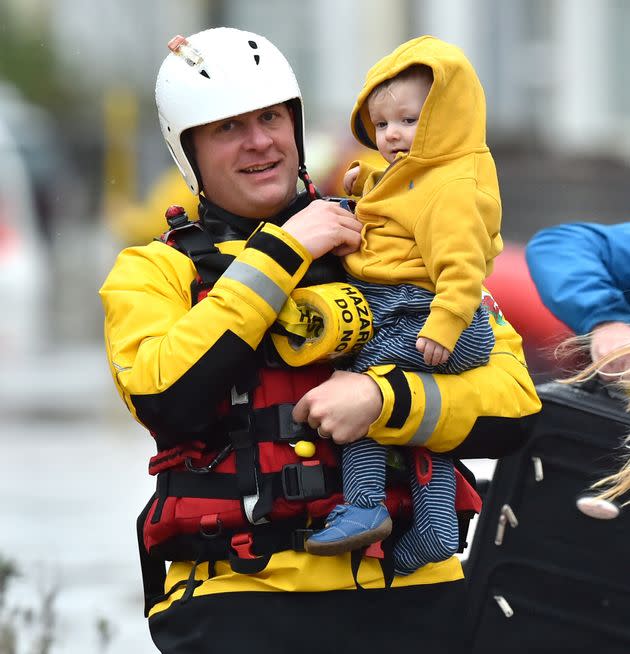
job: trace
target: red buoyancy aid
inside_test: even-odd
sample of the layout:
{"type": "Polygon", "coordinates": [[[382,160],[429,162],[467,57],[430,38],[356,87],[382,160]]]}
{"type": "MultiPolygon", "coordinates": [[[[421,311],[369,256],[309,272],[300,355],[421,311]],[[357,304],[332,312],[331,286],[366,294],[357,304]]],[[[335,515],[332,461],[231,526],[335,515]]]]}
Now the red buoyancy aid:
{"type": "MultiPolygon", "coordinates": [[[[309,390],[328,378],[331,370],[326,366],[312,366],[301,369],[261,369],[251,405],[254,458],[245,460],[252,463],[256,493],[253,506],[262,505],[262,514],[248,513],[239,483],[239,451],[230,446],[228,455],[215,466],[210,465],[225,448],[209,449],[202,443],[189,443],[157,454],[151,460],[150,471],[157,476],[157,490],[148,507],[142,528],[143,546],[149,554],[164,560],[211,561],[229,559],[234,571],[249,573],[263,570],[273,552],[285,549],[303,550],[304,538],[322,525],[324,519],[336,504],[343,502],[341,490],[339,450],[330,440],[318,438],[310,430],[288,433],[280,431],[290,423],[290,412],[297,401],[309,390]],[[308,458],[299,458],[291,444],[311,437],[315,445],[315,454],[308,458]]],[[[456,469],[456,508],[463,538],[469,519],[481,509],[481,501],[464,469],[459,465],[456,469]]],[[[406,525],[411,513],[411,499],[406,473],[389,482],[387,492],[386,505],[393,519],[406,525]]],[[[415,462],[424,452],[424,448],[408,448],[410,464],[421,484],[430,480],[415,462]]]]}
{"type": "MultiPolygon", "coordinates": [[[[264,368],[259,370],[259,382],[247,403],[233,405],[237,413],[248,412],[247,431],[224,447],[208,449],[203,443],[189,443],[157,454],[150,462],[149,471],[157,475],[157,490],[145,522],[143,538],[146,549],[168,560],[199,560],[229,558],[233,537],[247,531],[257,535],[273,529],[268,525],[284,521],[293,529],[306,526],[309,514],[313,519],[323,518],[341,500],[337,453],[329,441],[315,438],[313,431],[292,423],[290,415],[294,404],[308,391],[331,376],[328,366],[312,366],[296,370],[264,368]],[[315,454],[307,459],[299,457],[292,446],[298,440],[314,440],[315,454]],[[218,455],[227,450],[227,456],[214,465],[218,455]],[[254,511],[247,512],[247,497],[254,511]]],[[[289,547],[291,534],[285,533],[283,542],[272,545],[289,547]]],[[[224,420],[229,423],[232,414],[228,411],[224,420]]],[[[263,553],[252,544],[252,552],[263,553]]]]}
{"type": "MultiPolygon", "coordinates": [[[[201,441],[189,442],[158,452],[150,461],[149,472],[157,477],[156,492],[137,521],[146,597],[163,592],[163,561],[204,561],[229,560],[235,572],[254,573],[263,570],[274,552],[287,549],[302,551],[304,540],[313,530],[321,527],[325,518],[335,505],[342,502],[340,466],[340,450],[331,440],[319,438],[309,426],[294,423],[291,414],[294,404],[308,391],[327,379],[332,371],[328,365],[314,365],[301,368],[259,368],[255,384],[248,393],[233,393],[218,412],[221,416],[212,440],[222,445],[212,447],[201,441]],[[311,440],[315,446],[313,457],[303,458],[297,455],[293,446],[299,440],[311,440]]],[[[460,551],[463,551],[469,520],[481,509],[481,501],[474,488],[474,476],[456,461],[456,509],[460,523],[460,551]]],[[[407,475],[388,474],[386,505],[396,524],[403,529],[411,516],[411,500],[407,475]]],[[[198,275],[193,284],[193,304],[205,297],[213,281],[198,275]]],[[[418,470],[417,457],[421,456],[422,448],[402,448],[411,456],[407,468],[418,470]]],[[[164,241],[188,255],[172,230],[164,241]]],[[[187,234],[194,233],[193,240],[210,238],[197,224],[187,234]]],[[[429,479],[417,477],[422,484],[429,479]]]]}

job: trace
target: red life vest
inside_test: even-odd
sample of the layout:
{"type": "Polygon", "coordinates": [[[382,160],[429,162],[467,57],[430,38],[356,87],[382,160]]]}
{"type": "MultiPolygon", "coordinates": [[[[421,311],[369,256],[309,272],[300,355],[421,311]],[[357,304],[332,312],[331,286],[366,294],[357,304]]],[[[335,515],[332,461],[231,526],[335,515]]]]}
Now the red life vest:
{"type": "MultiPolygon", "coordinates": [[[[246,394],[235,389],[218,410],[219,418],[212,442],[224,443],[218,447],[199,441],[183,443],[173,448],[159,451],[150,461],[149,472],[157,477],[156,492],[137,521],[146,597],[163,593],[164,561],[204,561],[229,560],[235,572],[254,573],[263,570],[274,552],[287,549],[303,551],[304,538],[323,525],[324,519],[335,505],[342,502],[340,466],[340,449],[329,440],[321,439],[309,426],[293,423],[291,416],[292,407],[307,391],[325,381],[332,373],[328,365],[314,365],[301,368],[260,367],[246,394]],[[311,440],[315,445],[315,454],[307,459],[299,457],[292,446],[299,440],[311,440]]],[[[474,488],[474,476],[458,463],[456,467],[456,508],[460,522],[460,550],[463,551],[469,520],[481,507],[481,501],[474,488]]],[[[162,239],[188,255],[205,251],[212,255],[214,264],[222,258],[199,223],[182,222],[162,239]]],[[[386,505],[397,527],[396,532],[407,527],[411,513],[411,502],[407,473],[402,471],[388,476],[386,505]]],[[[225,256],[214,280],[209,266],[197,265],[198,277],[192,284],[193,304],[203,298],[226,266],[225,256]]],[[[413,458],[408,464],[419,471],[418,458],[422,456],[423,448],[404,448],[413,458]]],[[[382,558],[382,551],[373,548],[372,553],[382,558]]]]}

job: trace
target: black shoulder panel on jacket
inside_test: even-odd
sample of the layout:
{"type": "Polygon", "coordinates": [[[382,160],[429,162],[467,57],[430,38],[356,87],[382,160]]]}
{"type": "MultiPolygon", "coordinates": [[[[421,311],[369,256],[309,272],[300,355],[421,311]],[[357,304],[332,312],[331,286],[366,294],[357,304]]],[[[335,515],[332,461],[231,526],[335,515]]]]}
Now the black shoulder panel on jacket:
{"type": "Polygon", "coordinates": [[[211,435],[209,431],[216,418],[216,405],[226,397],[226,391],[246,377],[253,374],[252,368],[256,359],[250,346],[231,331],[226,331],[210,350],[179,379],[171,387],[160,393],[145,395],[131,395],[131,400],[135,408],[138,419],[155,435],[160,448],[172,447],[182,442],[190,440],[208,440],[211,435]]]}

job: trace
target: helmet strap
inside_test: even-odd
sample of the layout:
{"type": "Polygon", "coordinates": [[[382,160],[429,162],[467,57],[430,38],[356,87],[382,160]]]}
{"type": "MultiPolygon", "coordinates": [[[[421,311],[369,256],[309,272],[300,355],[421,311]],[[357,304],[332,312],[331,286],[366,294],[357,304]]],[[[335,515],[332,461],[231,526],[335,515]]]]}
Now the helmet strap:
{"type": "Polygon", "coordinates": [[[301,164],[298,170],[298,175],[304,184],[310,199],[313,200],[321,198],[321,196],[317,190],[309,175],[305,165],[301,164]]]}

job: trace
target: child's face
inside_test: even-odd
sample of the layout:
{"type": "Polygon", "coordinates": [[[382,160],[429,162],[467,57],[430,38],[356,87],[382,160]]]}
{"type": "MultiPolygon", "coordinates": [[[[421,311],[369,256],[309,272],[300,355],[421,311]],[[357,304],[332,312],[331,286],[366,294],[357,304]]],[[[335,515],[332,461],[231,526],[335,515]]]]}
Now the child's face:
{"type": "Polygon", "coordinates": [[[386,89],[369,98],[368,107],[370,118],[375,128],[376,138],[376,144],[381,155],[391,164],[399,152],[408,153],[412,144],[421,110],[431,87],[431,81],[421,78],[412,78],[403,80],[395,81],[386,89]]]}

